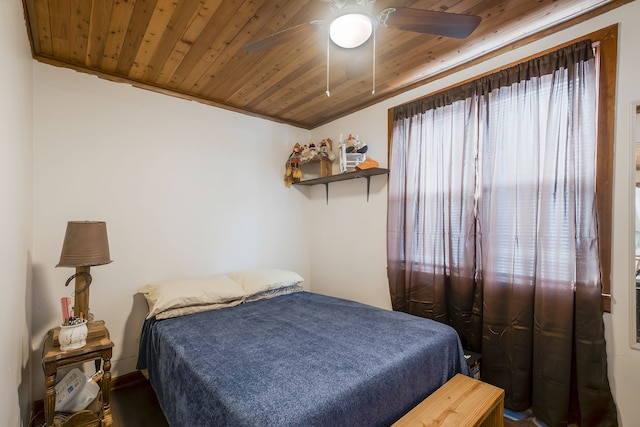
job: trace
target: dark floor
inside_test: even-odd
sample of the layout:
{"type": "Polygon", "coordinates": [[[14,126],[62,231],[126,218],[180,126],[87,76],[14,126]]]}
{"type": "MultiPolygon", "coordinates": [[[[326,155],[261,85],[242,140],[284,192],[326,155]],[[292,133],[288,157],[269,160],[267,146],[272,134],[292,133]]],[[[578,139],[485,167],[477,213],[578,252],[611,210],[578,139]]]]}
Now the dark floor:
{"type": "Polygon", "coordinates": [[[538,424],[534,421],[533,417],[519,421],[515,421],[505,417],[504,420],[504,426],[507,427],[540,427],[541,425],[542,424],[538,424]]]}
{"type": "MultiPolygon", "coordinates": [[[[115,390],[111,393],[112,411],[114,418],[114,423],[113,427],[162,427],[168,425],[161,411],[154,393],[148,382],[142,382],[126,388],[115,390]]],[[[505,427],[539,427],[531,419],[522,421],[515,421],[505,418],[505,427]]]]}
{"type": "MultiPolygon", "coordinates": [[[[126,387],[116,389],[111,392],[111,409],[113,417],[113,427],[164,427],[168,425],[158,403],[154,392],[147,381],[141,381],[126,387]]],[[[531,419],[520,421],[515,421],[505,418],[505,427],[536,427],[540,426],[531,419]]],[[[42,426],[44,423],[44,419],[36,419],[33,426],[42,426]]]]}
{"type": "Polygon", "coordinates": [[[130,386],[118,389],[112,391],[110,396],[111,404],[111,410],[113,418],[113,427],[162,427],[169,426],[161,410],[154,392],[149,383],[146,381],[139,382],[130,386]]]}
{"type": "MultiPolygon", "coordinates": [[[[167,427],[169,426],[161,410],[154,392],[147,380],[133,382],[129,385],[112,390],[110,394],[111,411],[113,422],[112,427],[167,427]]],[[[30,425],[33,427],[42,427],[45,423],[43,409],[39,407],[30,425]]]]}

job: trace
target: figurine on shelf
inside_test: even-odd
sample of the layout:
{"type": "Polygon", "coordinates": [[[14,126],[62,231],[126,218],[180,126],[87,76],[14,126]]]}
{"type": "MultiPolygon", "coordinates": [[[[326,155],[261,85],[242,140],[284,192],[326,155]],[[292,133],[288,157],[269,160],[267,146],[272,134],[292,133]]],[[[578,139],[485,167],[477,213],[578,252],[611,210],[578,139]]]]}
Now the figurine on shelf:
{"type": "Polygon", "coordinates": [[[335,160],[335,155],[332,151],[332,140],[329,138],[325,139],[323,139],[320,143],[319,154],[317,155],[321,158],[326,159],[332,162],[335,160]]]}
{"type": "Polygon", "coordinates": [[[340,138],[340,168],[341,174],[350,170],[348,169],[353,169],[365,161],[367,157],[366,153],[368,150],[367,144],[362,141],[360,141],[358,136],[354,136],[350,133],[346,140],[342,140],[342,134],[340,138]]]}
{"type": "Polygon", "coordinates": [[[332,140],[328,138],[322,140],[318,146],[312,141],[308,145],[302,145],[296,143],[286,162],[285,185],[289,187],[294,183],[300,181],[303,175],[301,165],[317,161],[320,165],[320,177],[331,176],[331,162],[336,159],[332,149],[332,140]]]}
{"type": "Polygon", "coordinates": [[[301,145],[299,149],[301,163],[304,163],[310,160],[309,151],[309,149],[307,145],[301,145]]]}
{"type": "Polygon", "coordinates": [[[351,133],[349,135],[346,142],[346,153],[366,153],[368,149],[367,144],[359,140],[358,136],[354,137],[351,133]]]}
{"type": "Polygon", "coordinates": [[[311,159],[315,158],[317,156],[318,152],[317,148],[314,142],[312,141],[311,141],[307,149],[307,157],[311,159]]]}
{"type": "Polygon", "coordinates": [[[302,148],[299,143],[296,143],[286,163],[285,184],[287,187],[291,186],[293,182],[298,182],[302,176],[302,172],[300,167],[302,154],[301,155],[302,148]]]}

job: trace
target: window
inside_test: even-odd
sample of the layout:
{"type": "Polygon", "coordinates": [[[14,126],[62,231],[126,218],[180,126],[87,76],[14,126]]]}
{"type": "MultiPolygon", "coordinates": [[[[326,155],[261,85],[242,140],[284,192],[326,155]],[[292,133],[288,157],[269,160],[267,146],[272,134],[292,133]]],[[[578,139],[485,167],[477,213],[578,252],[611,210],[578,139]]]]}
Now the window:
{"type": "MultiPolygon", "coordinates": [[[[573,41],[567,45],[583,40],[592,40],[597,53],[598,104],[597,109],[597,131],[596,200],[599,241],[603,306],[606,311],[610,311],[611,303],[610,287],[611,265],[611,219],[612,193],[614,124],[616,71],[617,61],[617,24],[573,41]]],[[[454,114],[454,120],[458,120],[466,114],[475,114],[477,113],[461,110],[454,114]]],[[[432,263],[439,264],[442,259],[432,259],[432,263]]],[[[439,252],[434,256],[442,258],[445,253],[439,252]]],[[[390,120],[394,111],[390,110],[390,120]]]]}

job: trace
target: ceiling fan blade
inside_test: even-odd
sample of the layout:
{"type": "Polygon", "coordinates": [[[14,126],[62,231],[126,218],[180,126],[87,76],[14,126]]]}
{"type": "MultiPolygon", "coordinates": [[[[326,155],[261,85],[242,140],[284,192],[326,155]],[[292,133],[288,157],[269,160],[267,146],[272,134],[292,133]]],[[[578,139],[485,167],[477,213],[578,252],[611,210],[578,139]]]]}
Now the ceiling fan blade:
{"type": "Polygon", "coordinates": [[[409,8],[395,8],[394,12],[389,13],[386,23],[387,26],[403,30],[435,35],[443,36],[462,39],[470,35],[479,25],[481,20],[481,16],[458,14],[409,8]]]}
{"type": "Polygon", "coordinates": [[[264,38],[249,43],[243,46],[246,51],[253,52],[258,52],[269,49],[278,45],[289,42],[295,39],[304,38],[310,36],[312,32],[316,31],[320,26],[317,21],[297,25],[275,33],[264,38]]]}

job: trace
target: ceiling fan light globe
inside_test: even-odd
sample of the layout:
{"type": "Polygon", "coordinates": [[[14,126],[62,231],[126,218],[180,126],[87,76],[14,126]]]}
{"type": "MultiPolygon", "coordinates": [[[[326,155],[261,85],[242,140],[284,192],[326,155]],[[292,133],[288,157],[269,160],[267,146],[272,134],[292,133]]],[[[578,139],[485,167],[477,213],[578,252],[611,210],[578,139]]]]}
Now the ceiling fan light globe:
{"type": "Polygon", "coordinates": [[[352,13],[342,15],[334,19],[330,24],[329,33],[331,40],[337,45],[343,48],[355,48],[360,46],[366,42],[371,36],[373,29],[373,24],[370,18],[364,14],[356,13],[352,13]]]}

